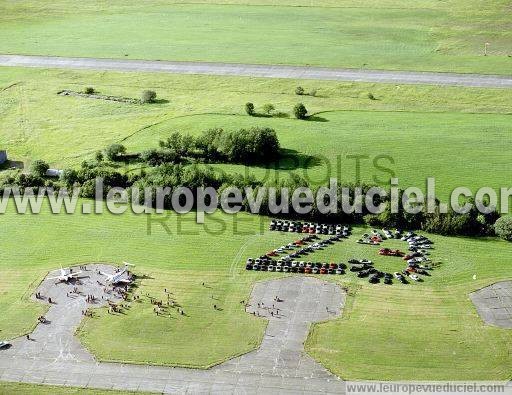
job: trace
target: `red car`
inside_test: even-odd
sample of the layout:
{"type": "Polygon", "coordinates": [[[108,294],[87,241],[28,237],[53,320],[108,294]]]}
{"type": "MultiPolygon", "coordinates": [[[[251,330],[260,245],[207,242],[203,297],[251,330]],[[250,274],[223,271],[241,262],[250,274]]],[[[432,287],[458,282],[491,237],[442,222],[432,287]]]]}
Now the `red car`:
{"type": "Polygon", "coordinates": [[[388,248],[382,248],[379,250],[379,254],[381,255],[388,256],[396,256],[400,257],[404,255],[400,250],[396,249],[397,250],[392,250],[388,248]]]}

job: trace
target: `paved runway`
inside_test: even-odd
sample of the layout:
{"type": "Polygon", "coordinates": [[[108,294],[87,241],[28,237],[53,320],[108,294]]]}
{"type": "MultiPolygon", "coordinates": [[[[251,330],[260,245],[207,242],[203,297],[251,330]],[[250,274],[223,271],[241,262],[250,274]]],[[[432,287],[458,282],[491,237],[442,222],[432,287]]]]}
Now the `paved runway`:
{"type": "Polygon", "coordinates": [[[470,294],[471,299],[475,305],[479,315],[488,324],[494,325],[505,328],[512,329],[512,281],[502,281],[488,286],[470,294]]]}
{"type": "Polygon", "coordinates": [[[103,70],[140,72],[159,72],[185,74],[195,74],[276,78],[324,80],[412,84],[446,85],[484,87],[512,88],[512,76],[423,72],[346,69],[300,66],[266,65],[195,62],[183,62],[161,61],[116,59],[72,58],[44,56],[0,55],[0,66],[12,66],[54,68],[103,70]]]}
{"type": "Polygon", "coordinates": [[[105,303],[107,298],[114,298],[115,294],[102,294],[104,278],[96,270],[112,271],[111,267],[88,265],[89,270],[83,273],[79,295],[67,296],[74,286],[62,284],[55,286],[52,280],[45,280],[38,289],[43,295],[50,296],[53,302],[46,317],[51,323],[38,325],[32,336],[34,340],[16,339],[11,348],[0,352],[0,380],[106,389],[153,391],[161,393],[183,393],[299,394],[338,394],[346,392],[344,382],[327,371],[304,352],[303,343],[307,336],[311,322],[322,321],[339,315],[344,303],[344,295],[339,286],[306,276],[297,276],[257,283],[253,290],[247,312],[269,318],[269,323],[261,347],[257,350],[231,360],[208,370],[203,370],[109,363],[98,363],[80,344],[74,336],[74,332],[82,317],[82,310],[87,308],[85,295],[94,294],[97,298],[96,306],[105,303]]]}

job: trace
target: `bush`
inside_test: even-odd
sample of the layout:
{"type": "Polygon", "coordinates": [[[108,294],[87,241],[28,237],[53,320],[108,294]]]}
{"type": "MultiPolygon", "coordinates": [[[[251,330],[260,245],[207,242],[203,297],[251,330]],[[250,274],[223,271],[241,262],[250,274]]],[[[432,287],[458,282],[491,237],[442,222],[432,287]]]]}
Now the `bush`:
{"type": "MultiPolygon", "coordinates": [[[[18,173],[13,179],[9,178],[7,184],[15,185],[21,188],[32,187],[36,188],[39,187],[44,186],[46,180],[41,177],[30,174],[18,173]]],[[[1,186],[5,186],[5,183],[1,186]]]]}
{"type": "Polygon", "coordinates": [[[92,87],[86,87],[84,91],[85,94],[93,94],[95,93],[95,89],[92,87]]]}
{"type": "Polygon", "coordinates": [[[380,220],[380,216],[368,214],[363,217],[363,219],[364,223],[369,226],[375,227],[377,226],[381,226],[382,224],[380,220]]]}
{"type": "Polygon", "coordinates": [[[165,148],[175,153],[180,156],[186,157],[192,154],[196,143],[194,137],[190,135],[183,135],[179,132],[175,132],[170,135],[170,137],[163,141],[160,141],[159,144],[161,148],[165,148]]]}
{"type": "Polygon", "coordinates": [[[298,119],[306,119],[307,115],[307,110],[304,104],[300,103],[296,105],[295,106],[293,110],[294,116],[298,119]]]}
{"type": "Polygon", "coordinates": [[[274,160],[279,157],[280,145],[275,131],[270,128],[264,128],[254,127],[247,129],[242,129],[235,131],[227,132],[222,129],[213,129],[205,131],[196,141],[196,148],[202,152],[197,153],[208,161],[225,161],[233,163],[249,163],[266,162],[274,160]]]}
{"type": "Polygon", "coordinates": [[[84,198],[95,198],[95,191],[96,193],[95,184],[95,180],[91,179],[90,180],[86,180],[81,186],[80,191],[80,196],[84,198]]]}
{"type": "Polygon", "coordinates": [[[270,128],[253,127],[248,129],[242,129],[226,134],[223,143],[223,148],[228,155],[228,160],[235,163],[247,163],[268,162],[279,158],[280,145],[275,131],[270,128]]]}
{"type": "Polygon", "coordinates": [[[248,101],[245,105],[245,110],[247,114],[251,116],[255,115],[255,108],[253,103],[249,102],[248,101]]]}
{"type": "Polygon", "coordinates": [[[305,89],[300,86],[299,86],[295,88],[295,94],[298,95],[304,95],[305,91],[303,90],[305,89]]]}
{"type": "Polygon", "coordinates": [[[316,97],[317,93],[317,89],[312,89],[309,93],[310,96],[316,97]]]}
{"type": "Polygon", "coordinates": [[[126,149],[123,145],[119,144],[112,144],[105,150],[105,154],[106,156],[109,160],[114,161],[118,160],[126,151],[126,149]]]}
{"type": "Polygon", "coordinates": [[[376,100],[376,98],[370,91],[367,95],[370,100],[376,100]]]}
{"type": "Polygon", "coordinates": [[[157,96],[156,92],[151,90],[146,90],[142,92],[141,99],[141,103],[153,103],[155,100],[157,96]]]}
{"type": "Polygon", "coordinates": [[[152,149],[142,152],[140,157],[142,161],[146,163],[151,166],[157,166],[166,163],[179,163],[182,157],[174,151],[168,150],[162,150],[152,149]]]}
{"type": "Polygon", "coordinates": [[[103,161],[104,157],[103,153],[101,151],[97,151],[95,155],[95,158],[97,162],[99,162],[103,161]]]}
{"type": "Polygon", "coordinates": [[[274,105],[270,103],[263,105],[263,112],[268,115],[270,115],[275,109],[274,105]]]}
{"type": "Polygon", "coordinates": [[[512,215],[508,215],[499,218],[494,225],[494,229],[497,235],[501,238],[508,241],[512,241],[512,215]]]}
{"type": "Polygon", "coordinates": [[[49,166],[45,161],[41,160],[35,160],[32,164],[30,170],[31,170],[31,174],[37,177],[44,177],[46,174],[46,172],[49,168],[49,166]]]}
{"type": "Polygon", "coordinates": [[[62,173],[60,177],[61,181],[69,188],[73,186],[75,183],[79,181],[78,178],[78,174],[76,170],[70,169],[65,169],[62,173]]]}

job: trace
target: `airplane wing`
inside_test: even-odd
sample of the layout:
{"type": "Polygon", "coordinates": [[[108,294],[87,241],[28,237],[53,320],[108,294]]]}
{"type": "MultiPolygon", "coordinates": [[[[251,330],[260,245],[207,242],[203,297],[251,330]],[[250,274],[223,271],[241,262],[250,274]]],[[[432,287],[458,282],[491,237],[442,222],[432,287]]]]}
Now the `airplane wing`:
{"type": "Polygon", "coordinates": [[[101,271],[99,272],[102,276],[103,275],[107,277],[107,281],[112,281],[112,280],[114,276],[115,275],[111,275],[107,273],[101,271]]]}
{"type": "Polygon", "coordinates": [[[77,271],[79,272],[74,272],[69,274],[68,277],[74,277],[82,273],[82,271],[77,271]]]}

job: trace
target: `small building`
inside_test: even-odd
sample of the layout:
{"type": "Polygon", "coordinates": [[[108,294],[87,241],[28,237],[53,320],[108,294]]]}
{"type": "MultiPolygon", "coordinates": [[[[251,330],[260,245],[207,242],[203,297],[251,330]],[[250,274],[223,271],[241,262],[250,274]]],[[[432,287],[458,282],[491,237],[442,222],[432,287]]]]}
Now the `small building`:
{"type": "Polygon", "coordinates": [[[7,160],[7,152],[4,150],[0,150],[0,165],[6,162],[7,160]]]}
{"type": "Polygon", "coordinates": [[[51,177],[60,177],[63,172],[63,170],[53,169],[48,169],[45,174],[46,176],[51,177]]]}

